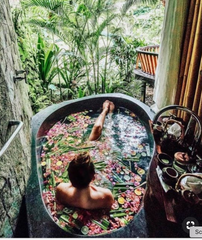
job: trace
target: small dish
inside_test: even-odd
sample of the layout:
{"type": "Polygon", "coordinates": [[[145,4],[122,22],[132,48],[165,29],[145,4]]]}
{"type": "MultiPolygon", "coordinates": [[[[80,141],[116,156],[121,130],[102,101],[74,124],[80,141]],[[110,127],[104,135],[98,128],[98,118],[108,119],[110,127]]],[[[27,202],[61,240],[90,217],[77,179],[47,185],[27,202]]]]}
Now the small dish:
{"type": "Polygon", "coordinates": [[[163,181],[167,184],[173,186],[176,184],[179,174],[178,173],[174,168],[170,167],[166,167],[162,169],[162,173],[163,181]]]}
{"type": "Polygon", "coordinates": [[[160,153],[157,155],[158,163],[158,164],[161,169],[165,167],[171,167],[173,162],[173,161],[172,157],[165,153],[160,153]]]}

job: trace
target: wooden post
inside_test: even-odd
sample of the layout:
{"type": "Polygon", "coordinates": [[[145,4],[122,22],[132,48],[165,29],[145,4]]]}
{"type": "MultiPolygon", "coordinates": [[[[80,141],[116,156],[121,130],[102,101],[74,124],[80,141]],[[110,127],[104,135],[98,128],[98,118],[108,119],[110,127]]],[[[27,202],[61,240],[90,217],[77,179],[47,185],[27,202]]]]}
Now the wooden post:
{"type": "MultiPolygon", "coordinates": [[[[187,63],[187,60],[189,63],[188,56],[188,50],[189,46],[190,38],[192,27],[194,13],[195,5],[196,0],[191,0],[190,3],[188,17],[186,28],[185,36],[183,46],[183,50],[181,59],[181,63],[179,76],[177,89],[175,99],[175,104],[180,104],[181,99],[182,97],[181,93],[184,92],[185,87],[185,83],[186,79],[184,79],[185,75],[185,67],[187,63]]],[[[190,60],[190,55],[189,58],[190,60]]]]}
{"type": "MultiPolygon", "coordinates": [[[[194,15],[191,27],[191,34],[189,42],[188,50],[186,60],[185,70],[184,73],[182,87],[181,92],[179,105],[183,105],[184,97],[186,86],[188,73],[191,59],[192,52],[193,48],[195,33],[196,31],[198,12],[199,11],[198,0],[196,0],[194,8],[194,15]]],[[[191,5],[191,10],[193,10],[193,5],[191,5]]]]}
{"type": "Polygon", "coordinates": [[[140,68],[139,67],[139,60],[141,64],[140,53],[138,53],[136,63],[136,69],[140,68]]]}
{"type": "Polygon", "coordinates": [[[202,119],[202,94],[201,94],[199,103],[198,114],[199,118],[202,119]]]}
{"type": "Polygon", "coordinates": [[[193,49],[191,59],[188,75],[187,82],[185,90],[185,97],[183,103],[183,105],[189,108],[192,108],[193,104],[193,100],[195,92],[195,90],[197,82],[197,78],[199,69],[200,61],[202,50],[202,1],[197,0],[197,4],[199,5],[199,11],[197,20],[197,25],[195,34],[194,39],[193,49]]]}
{"type": "Polygon", "coordinates": [[[142,101],[144,103],[145,103],[146,91],[146,83],[143,79],[142,81],[141,89],[142,101]]]}
{"type": "Polygon", "coordinates": [[[198,111],[198,110],[200,99],[202,92],[202,58],[201,56],[201,61],[199,70],[198,75],[197,84],[195,93],[193,107],[193,111],[197,113],[198,111]]]}

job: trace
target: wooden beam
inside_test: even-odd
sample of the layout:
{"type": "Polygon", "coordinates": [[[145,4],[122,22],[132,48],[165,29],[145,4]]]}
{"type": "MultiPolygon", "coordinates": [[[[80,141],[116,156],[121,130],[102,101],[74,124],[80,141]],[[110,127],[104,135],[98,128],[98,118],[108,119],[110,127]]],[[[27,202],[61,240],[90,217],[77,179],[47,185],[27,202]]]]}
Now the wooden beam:
{"type": "Polygon", "coordinates": [[[196,85],[197,84],[197,80],[200,63],[201,56],[202,50],[202,1],[197,0],[196,3],[196,8],[198,8],[198,15],[195,20],[195,18],[193,19],[197,22],[196,31],[194,35],[194,41],[193,48],[191,56],[191,60],[190,62],[186,86],[184,96],[183,106],[185,106],[189,108],[192,108],[196,85]]]}
{"type": "Polygon", "coordinates": [[[193,1],[190,1],[188,17],[187,23],[184,36],[183,51],[182,50],[181,62],[180,71],[178,81],[177,89],[175,99],[175,104],[177,104],[177,105],[182,103],[182,99],[181,101],[182,96],[181,93],[184,92],[185,87],[185,83],[186,79],[184,78],[185,76],[185,67],[190,61],[190,53],[188,57],[188,48],[192,46],[189,46],[191,33],[193,20],[194,15],[195,5],[196,0],[191,0],[193,1]]]}

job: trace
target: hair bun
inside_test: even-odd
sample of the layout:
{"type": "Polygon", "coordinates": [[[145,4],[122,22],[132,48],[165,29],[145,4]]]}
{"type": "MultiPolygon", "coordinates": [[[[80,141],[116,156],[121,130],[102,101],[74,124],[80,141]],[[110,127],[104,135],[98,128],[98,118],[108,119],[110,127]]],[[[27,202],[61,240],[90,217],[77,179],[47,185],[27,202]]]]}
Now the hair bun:
{"type": "Polygon", "coordinates": [[[76,162],[79,164],[83,164],[91,162],[90,161],[90,156],[88,152],[85,152],[78,154],[76,158],[76,162]]]}

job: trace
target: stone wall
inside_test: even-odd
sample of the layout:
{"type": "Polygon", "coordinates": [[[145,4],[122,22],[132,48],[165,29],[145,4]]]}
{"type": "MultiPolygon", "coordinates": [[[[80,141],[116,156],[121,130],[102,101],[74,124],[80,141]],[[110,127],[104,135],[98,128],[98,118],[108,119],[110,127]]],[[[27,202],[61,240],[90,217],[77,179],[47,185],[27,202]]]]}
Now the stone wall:
{"type": "Polygon", "coordinates": [[[6,141],[14,131],[17,126],[8,127],[9,120],[19,120],[24,123],[22,128],[7,150],[0,158],[0,237],[12,237],[14,234],[19,214],[20,208],[25,191],[26,184],[29,176],[31,162],[30,151],[30,120],[32,113],[28,97],[28,87],[24,80],[14,83],[13,78],[16,74],[15,70],[21,70],[21,65],[18,50],[15,32],[12,22],[10,5],[8,0],[1,0],[0,3],[0,148],[1,150],[6,141]]]}

